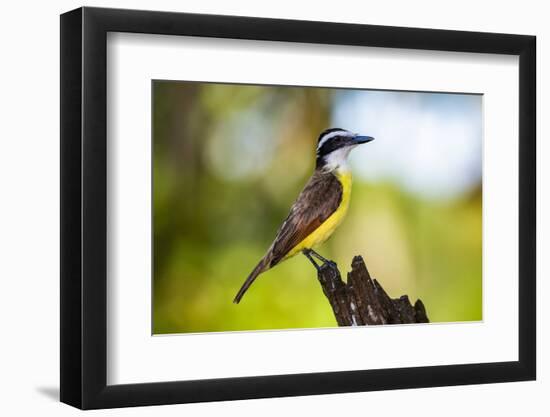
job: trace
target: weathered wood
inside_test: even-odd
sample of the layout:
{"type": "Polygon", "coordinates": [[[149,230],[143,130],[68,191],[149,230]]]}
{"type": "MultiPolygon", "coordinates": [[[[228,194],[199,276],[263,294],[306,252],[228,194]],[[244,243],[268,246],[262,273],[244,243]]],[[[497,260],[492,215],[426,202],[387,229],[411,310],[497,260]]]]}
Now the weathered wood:
{"type": "Polygon", "coordinates": [[[352,269],[347,276],[347,283],[343,282],[337,266],[334,262],[327,262],[321,266],[318,272],[318,278],[324,293],[332,307],[338,326],[348,326],[413,323],[429,323],[425,308],[421,300],[417,300],[413,306],[410,302],[408,296],[404,295],[396,299],[391,299],[376,279],[372,279],[361,256],[355,256],[351,265],[352,269]]]}

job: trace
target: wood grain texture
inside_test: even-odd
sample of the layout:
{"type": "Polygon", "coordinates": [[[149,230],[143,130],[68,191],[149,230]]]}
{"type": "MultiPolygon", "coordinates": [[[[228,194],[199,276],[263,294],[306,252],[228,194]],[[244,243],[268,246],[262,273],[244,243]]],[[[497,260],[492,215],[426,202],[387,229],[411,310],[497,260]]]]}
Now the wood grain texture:
{"type": "Polygon", "coordinates": [[[347,277],[347,283],[343,282],[336,264],[332,262],[328,262],[322,265],[318,272],[318,278],[324,292],[333,310],[338,326],[349,326],[395,324],[420,323],[428,323],[429,321],[424,305],[421,300],[417,300],[413,306],[406,294],[396,299],[391,299],[376,279],[372,279],[361,256],[355,256],[351,264],[352,268],[347,277]]]}

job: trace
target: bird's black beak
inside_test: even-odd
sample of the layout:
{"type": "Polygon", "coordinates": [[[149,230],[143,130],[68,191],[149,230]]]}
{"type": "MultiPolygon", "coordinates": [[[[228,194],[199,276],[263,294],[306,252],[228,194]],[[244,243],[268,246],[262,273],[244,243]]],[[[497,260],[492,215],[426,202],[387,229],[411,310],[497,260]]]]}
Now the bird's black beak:
{"type": "Polygon", "coordinates": [[[362,144],[370,142],[374,140],[374,138],[369,136],[367,136],[355,135],[352,140],[354,144],[362,144]]]}

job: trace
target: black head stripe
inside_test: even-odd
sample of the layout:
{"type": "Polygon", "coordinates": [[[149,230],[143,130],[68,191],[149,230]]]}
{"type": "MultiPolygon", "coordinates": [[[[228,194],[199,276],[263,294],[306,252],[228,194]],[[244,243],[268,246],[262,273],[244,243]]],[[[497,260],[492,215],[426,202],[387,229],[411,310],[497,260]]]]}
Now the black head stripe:
{"type": "Polygon", "coordinates": [[[317,155],[320,156],[328,154],[334,150],[346,145],[349,141],[353,134],[347,130],[341,129],[328,129],[321,134],[318,141],[317,150],[317,155]]]}
{"type": "Polygon", "coordinates": [[[325,130],[319,135],[318,142],[319,144],[323,138],[327,135],[334,132],[340,131],[344,133],[346,130],[345,129],[337,128],[330,128],[325,130]]]}
{"type": "Polygon", "coordinates": [[[345,143],[348,138],[344,136],[337,136],[330,139],[323,144],[317,151],[317,156],[323,156],[327,155],[337,149],[342,147],[345,143]]]}
{"type": "Polygon", "coordinates": [[[347,146],[354,135],[345,129],[333,128],[332,129],[328,129],[322,132],[318,140],[317,151],[317,156],[316,167],[322,167],[325,163],[325,156],[338,149],[347,146]]]}

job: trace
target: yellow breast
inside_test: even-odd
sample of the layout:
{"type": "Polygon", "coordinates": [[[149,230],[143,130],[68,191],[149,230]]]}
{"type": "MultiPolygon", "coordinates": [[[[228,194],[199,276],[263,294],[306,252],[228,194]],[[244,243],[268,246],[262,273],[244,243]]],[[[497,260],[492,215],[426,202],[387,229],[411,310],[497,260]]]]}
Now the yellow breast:
{"type": "Polygon", "coordinates": [[[325,220],[322,224],[295,247],[285,256],[285,260],[295,255],[305,249],[310,249],[325,242],[332,234],[342,221],[347,213],[349,205],[351,191],[352,179],[351,172],[346,171],[344,172],[335,172],[335,174],[341,183],[342,187],[342,199],[340,204],[334,213],[325,220]]]}

